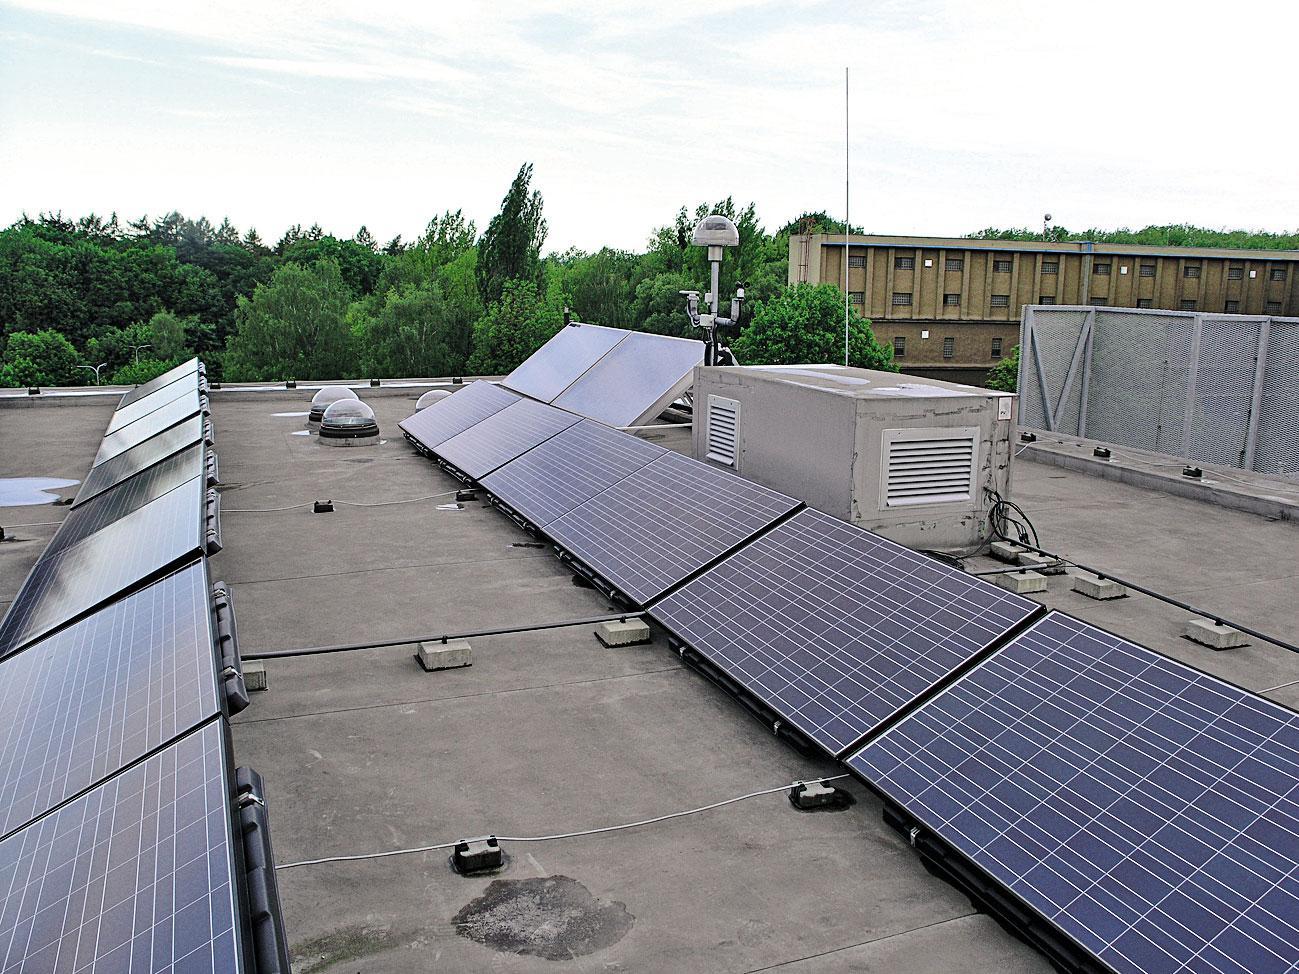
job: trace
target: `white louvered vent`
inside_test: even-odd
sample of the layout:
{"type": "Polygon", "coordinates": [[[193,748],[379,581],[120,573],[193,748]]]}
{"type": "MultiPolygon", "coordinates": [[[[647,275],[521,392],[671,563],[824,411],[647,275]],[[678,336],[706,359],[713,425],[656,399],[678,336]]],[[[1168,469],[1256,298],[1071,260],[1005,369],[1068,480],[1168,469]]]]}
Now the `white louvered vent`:
{"type": "Polygon", "coordinates": [[[884,431],[881,503],[887,507],[973,501],[978,457],[979,428],[960,428],[897,429],[884,431]]]}
{"type": "Polygon", "coordinates": [[[707,449],[706,455],[709,460],[738,469],[740,418],[741,405],[738,401],[709,394],[708,398],[707,449]]]}

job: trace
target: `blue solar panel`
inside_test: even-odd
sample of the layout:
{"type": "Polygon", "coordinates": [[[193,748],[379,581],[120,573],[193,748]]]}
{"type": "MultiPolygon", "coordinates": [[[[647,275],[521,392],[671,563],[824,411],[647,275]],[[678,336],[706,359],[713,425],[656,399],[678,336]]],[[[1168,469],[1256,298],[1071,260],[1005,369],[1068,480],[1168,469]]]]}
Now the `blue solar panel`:
{"type": "Polygon", "coordinates": [[[551,402],[628,335],[626,330],[585,324],[581,325],[574,324],[563,328],[501,381],[503,386],[546,403],[551,402]]]}
{"type": "Polygon", "coordinates": [[[1257,974],[1299,970],[1299,714],[1060,613],[1053,613],[847,760],[849,765],[901,811],[898,824],[932,834],[964,864],[971,864],[1075,944],[1121,974],[1189,970],[1257,974]]]}
{"type": "Polygon", "coordinates": [[[1040,604],[1013,594],[823,513],[806,509],[734,553],[651,608],[652,618],[832,756],[843,752],[1041,611],[1040,604]]]}
{"type": "Polygon", "coordinates": [[[504,464],[578,422],[581,417],[532,400],[523,399],[515,402],[440,444],[436,449],[437,456],[473,480],[477,480],[504,464]]]}
{"type": "Polygon", "coordinates": [[[479,380],[401,421],[399,426],[409,438],[429,452],[448,439],[519,400],[519,396],[490,382],[479,380]]]}

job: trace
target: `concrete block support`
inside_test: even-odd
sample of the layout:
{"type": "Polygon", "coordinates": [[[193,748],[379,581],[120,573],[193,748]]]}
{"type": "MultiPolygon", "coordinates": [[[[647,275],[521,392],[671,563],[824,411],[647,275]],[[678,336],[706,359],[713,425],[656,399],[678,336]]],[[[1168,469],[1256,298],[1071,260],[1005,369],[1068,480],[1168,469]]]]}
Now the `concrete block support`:
{"type": "Polygon", "coordinates": [[[244,676],[245,688],[249,691],[264,691],[268,689],[268,681],[265,663],[260,661],[242,662],[242,671],[244,676]]]}
{"type": "Polygon", "coordinates": [[[1246,645],[1247,641],[1244,635],[1234,628],[1214,623],[1207,619],[1195,618],[1188,622],[1185,634],[1187,638],[1219,651],[1235,648],[1246,645]]]}
{"type": "Polygon", "coordinates": [[[641,618],[599,623],[594,634],[604,646],[611,648],[649,643],[651,639],[650,627],[641,618]]]}
{"type": "Polygon", "coordinates": [[[446,641],[421,642],[416,657],[422,668],[427,672],[472,665],[472,654],[469,642],[464,639],[451,639],[446,641]]]}
{"type": "Polygon", "coordinates": [[[1125,597],[1127,593],[1124,586],[1110,579],[1102,579],[1090,572],[1079,570],[1070,573],[1073,580],[1073,590],[1089,598],[1100,600],[1105,600],[1125,597]]]}
{"type": "Polygon", "coordinates": [[[1046,575],[1064,574],[1065,570],[1065,565],[1057,559],[1026,550],[1019,553],[1017,559],[1020,566],[1029,568],[1039,573],[1046,575]]]}
{"type": "Polygon", "coordinates": [[[1025,571],[1021,572],[1010,572],[994,576],[997,585],[1016,594],[1026,594],[1046,591],[1046,580],[1045,576],[1035,571],[1025,571]]]}
{"type": "Polygon", "coordinates": [[[1011,542],[999,540],[993,542],[990,546],[989,554],[996,559],[1012,564],[1018,564],[1018,557],[1026,551],[1020,546],[1011,542]]]}

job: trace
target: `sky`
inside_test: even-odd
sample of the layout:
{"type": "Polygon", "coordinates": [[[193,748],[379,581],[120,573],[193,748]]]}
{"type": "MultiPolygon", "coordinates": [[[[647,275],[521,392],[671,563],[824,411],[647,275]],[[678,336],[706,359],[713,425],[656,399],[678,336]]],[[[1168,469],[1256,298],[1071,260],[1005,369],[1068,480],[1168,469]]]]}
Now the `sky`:
{"type": "Polygon", "coordinates": [[[378,240],[417,238],[432,217],[457,208],[484,230],[521,165],[530,161],[549,227],[545,250],[643,249],[654,228],[671,223],[678,209],[724,199],[753,204],[769,233],[806,211],[844,212],[846,180],[850,219],[871,233],[955,236],[990,226],[1040,227],[1045,212],[1071,231],[1185,222],[1210,227],[1294,231],[1299,225],[1299,132],[1290,106],[1299,3],[1244,0],[1216,6],[1157,0],[1092,0],[1086,4],[1012,0],[846,1],[656,0],[652,3],[290,0],[0,0],[0,226],[39,212],[157,217],[172,210],[257,231],[270,243],[295,223],[349,238],[364,224],[378,240]]]}

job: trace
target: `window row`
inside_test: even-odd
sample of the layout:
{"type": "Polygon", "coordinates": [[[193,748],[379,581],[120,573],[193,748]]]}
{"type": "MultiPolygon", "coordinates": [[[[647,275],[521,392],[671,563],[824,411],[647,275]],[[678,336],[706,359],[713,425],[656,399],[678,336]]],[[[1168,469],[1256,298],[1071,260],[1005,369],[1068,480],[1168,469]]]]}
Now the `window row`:
{"type": "MultiPolygon", "coordinates": [[[[892,341],[894,358],[906,357],[906,336],[895,336],[892,341]]],[[[943,359],[951,359],[955,357],[955,337],[943,337],[943,359]]],[[[991,357],[998,360],[1004,356],[1003,347],[1003,339],[994,337],[991,341],[991,357]]]]}
{"type": "MultiPolygon", "coordinates": [[[[1014,260],[997,258],[992,261],[992,273],[1012,273],[1014,260]]],[[[1042,260],[1040,267],[1042,275],[1059,275],[1059,260],[1042,260]]],[[[898,270],[914,270],[916,258],[899,256],[894,258],[894,267],[898,270]]],[[[964,258],[950,258],[945,258],[945,271],[950,272],[964,272],[964,258]]],[[[1107,276],[1112,273],[1112,262],[1097,262],[1092,265],[1092,275],[1107,276]]],[[[1183,277],[1193,279],[1201,277],[1201,264],[1184,264],[1183,277]]],[[[1275,267],[1270,269],[1269,276],[1272,281],[1287,281],[1287,267],[1275,267]]],[[[1139,276],[1149,278],[1156,277],[1157,268],[1155,264],[1142,263],[1139,267],[1139,276]]],[[[865,268],[867,261],[866,255],[849,255],[849,268],[865,268]]],[[[1244,278],[1244,267],[1229,267],[1227,273],[1228,280],[1240,280],[1244,278]]],[[[1127,274],[1127,265],[1123,265],[1120,272],[1127,274]]],[[[931,266],[932,262],[927,260],[925,266],[931,266]]]]}

